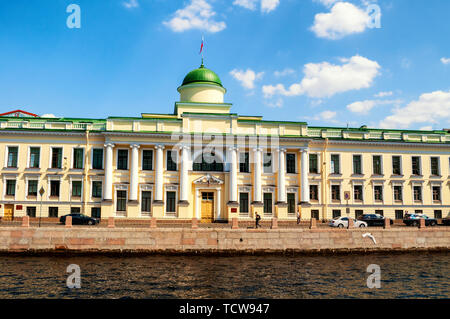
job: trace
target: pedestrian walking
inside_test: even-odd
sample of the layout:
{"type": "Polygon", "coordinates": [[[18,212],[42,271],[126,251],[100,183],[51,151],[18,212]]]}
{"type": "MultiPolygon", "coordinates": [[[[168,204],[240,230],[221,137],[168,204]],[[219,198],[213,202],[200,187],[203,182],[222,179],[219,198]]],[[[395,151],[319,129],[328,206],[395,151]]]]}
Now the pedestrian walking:
{"type": "Polygon", "coordinates": [[[297,211],[297,224],[299,225],[301,221],[301,218],[300,211],[297,211]]]}
{"type": "Polygon", "coordinates": [[[260,224],[259,223],[261,219],[261,217],[257,212],[256,215],[256,220],[255,218],[256,222],[256,228],[261,228],[260,224]]]}

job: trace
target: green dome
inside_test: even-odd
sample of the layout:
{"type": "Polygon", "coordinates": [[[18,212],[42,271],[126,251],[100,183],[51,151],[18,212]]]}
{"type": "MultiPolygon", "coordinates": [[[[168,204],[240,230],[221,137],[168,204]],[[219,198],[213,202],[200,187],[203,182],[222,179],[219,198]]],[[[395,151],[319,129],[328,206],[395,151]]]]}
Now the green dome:
{"type": "Polygon", "coordinates": [[[182,85],[186,85],[191,83],[200,82],[208,83],[218,85],[222,88],[222,83],[220,79],[216,73],[204,67],[203,63],[199,68],[194,70],[187,74],[183,81],[182,85]]]}

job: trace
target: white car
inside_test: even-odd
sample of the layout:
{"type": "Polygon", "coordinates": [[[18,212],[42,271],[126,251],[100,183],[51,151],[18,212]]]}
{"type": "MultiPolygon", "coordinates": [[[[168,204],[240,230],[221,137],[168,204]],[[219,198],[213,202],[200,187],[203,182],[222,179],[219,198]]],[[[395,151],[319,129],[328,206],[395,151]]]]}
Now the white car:
{"type": "Polygon", "coordinates": [[[355,228],[361,227],[359,228],[367,227],[368,225],[367,223],[362,221],[356,220],[352,218],[348,217],[339,217],[330,221],[329,226],[332,227],[344,228],[348,228],[348,220],[351,219],[353,220],[353,224],[355,228]]]}

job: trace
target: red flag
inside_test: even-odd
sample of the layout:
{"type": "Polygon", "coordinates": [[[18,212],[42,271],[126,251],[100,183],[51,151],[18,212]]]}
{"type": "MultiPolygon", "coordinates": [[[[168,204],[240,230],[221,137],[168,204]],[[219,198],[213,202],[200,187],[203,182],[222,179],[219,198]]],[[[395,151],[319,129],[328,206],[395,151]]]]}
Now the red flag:
{"type": "Polygon", "coordinates": [[[204,38],[202,37],[201,47],[200,50],[199,54],[201,54],[203,50],[204,44],[204,38]]]}

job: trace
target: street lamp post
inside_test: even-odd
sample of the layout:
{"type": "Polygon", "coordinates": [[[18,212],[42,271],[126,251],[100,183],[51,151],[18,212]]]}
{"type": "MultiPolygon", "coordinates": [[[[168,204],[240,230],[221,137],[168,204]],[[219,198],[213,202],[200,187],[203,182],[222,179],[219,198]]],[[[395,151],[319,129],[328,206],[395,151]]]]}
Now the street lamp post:
{"type": "Polygon", "coordinates": [[[41,222],[42,206],[42,199],[43,195],[45,192],[44,188],[43,187],[42,185],[39,191],[39,193],[41,197],[40,209],[39,218],[39,227],[41,226],[41,222]]]}

